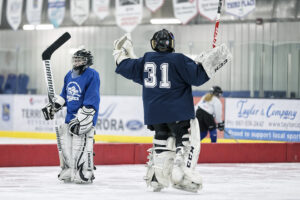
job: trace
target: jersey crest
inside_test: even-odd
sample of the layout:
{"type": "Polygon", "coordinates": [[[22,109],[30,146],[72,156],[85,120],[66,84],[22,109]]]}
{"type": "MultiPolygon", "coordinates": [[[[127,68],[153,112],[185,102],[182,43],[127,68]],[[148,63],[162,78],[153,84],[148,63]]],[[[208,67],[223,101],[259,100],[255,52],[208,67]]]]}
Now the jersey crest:
{"type": "Polygon", "coordinates": [[[67,100],[68,102],[73,101],[79,101],[79,100],[81,96],[81,91],[82,91],[78,83],[73,81],[69,83],[68,82],[67,89],[67,100]]]}

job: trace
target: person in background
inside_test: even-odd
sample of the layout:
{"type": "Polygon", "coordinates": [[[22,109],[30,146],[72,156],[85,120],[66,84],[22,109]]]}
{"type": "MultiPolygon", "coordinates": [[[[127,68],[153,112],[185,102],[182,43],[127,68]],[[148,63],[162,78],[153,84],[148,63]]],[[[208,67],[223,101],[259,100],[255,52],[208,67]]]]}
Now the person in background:
{"type": "Polygon", "coordinates": [[[224,121],[222,121],[222,106],[221,102],[219,98],[221,97],[223,92],[221,88],[218,86],[213,86],[209,92],[202,98],[196,107],[197,107],[196,114],[200,127],[201,136],[201,140],[205,138],[207,135],[209,130],[212,144],[217,142],[217,128],[221,131],[225,130],[224,129],[224,121]]]}

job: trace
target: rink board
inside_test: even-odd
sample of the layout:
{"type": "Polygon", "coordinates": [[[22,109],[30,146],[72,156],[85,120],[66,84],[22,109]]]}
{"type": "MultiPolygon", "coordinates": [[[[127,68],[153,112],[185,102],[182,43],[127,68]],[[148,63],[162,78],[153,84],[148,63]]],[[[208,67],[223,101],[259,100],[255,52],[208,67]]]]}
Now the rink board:
{"type": "MultiPolygon", "coordinates": [[[[225,143],[223,144],[201,144],[201,153],[199,159],[199,163],[255,163],[278,162],[300,162],[300,143],[240,143],[236,144],[225,143]]],[[[58,154],[56,144],[4,144],[0,146],[0,167],[34,166],[59,166],[58,154]]],[[[145,164],[147,160],[147,149],[151,147],[151,144],[95,144],[95,164],[100,165],[136,164],[145,164]]]]}
{"type": "MultiPolygon", "coordinates": [[[[225,105],[226,105],[225,120],[225,131],[237,139],[252,140],[281,141],[294,142],[300,142],[300,101],[293,99],[277,99],[233,98],[226,98],[225,105]]],[[[225,134],[225,139],[229,136],[225,134]]]]}

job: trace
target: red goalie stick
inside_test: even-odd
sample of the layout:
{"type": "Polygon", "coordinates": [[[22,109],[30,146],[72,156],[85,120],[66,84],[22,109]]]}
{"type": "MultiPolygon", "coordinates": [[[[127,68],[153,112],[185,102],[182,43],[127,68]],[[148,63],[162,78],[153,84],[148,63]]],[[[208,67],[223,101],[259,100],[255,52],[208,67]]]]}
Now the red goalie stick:
{"type": "MultiPolygon", "coordinates": [[[[70,34],[67,32],[61,36],[54,42],[42,53],[42,57],[44,69],[45,79],[47,87],[49,103],[50,102],[54,107],[55,90],[50,60],[53,53],[66,42],[71,38],[70,34]]],[[[61,149],[60,137],[59,135],[58,128],[55,120],[54,125],[55,123],[55,130],[57,139],[57,143],[59,154],[60,166],[63,167],[63,157],[61,149]]]]}
{"type": "Polygon", "coordinates": [[[217,14],[216,20],[214,33],[213,44],[213,48],[215,48],[216,44],[217,37],[218,33],[219,24],[221,12],[222,2],[222,0],[219,0],[217,14]]]}
{"type": "MultiPolygon", "coordinates": [[[[218,33],[219,25],[220,18],[222,5],[222,0],[219,0],[217,14],[215,28],[213,42],[213,48],[217,47],[216,46],[217,37],[218,33]]],[[[218,67],[216,67],[215,71],[216,71],[225,65],[228,61],[228,59],[226,59],[221,63],[220,63],[218,67]]]]}
{"type": "MultiPolygon", "coordinates": [[[[213,48],[217,47],[216,46],[217,37],[218,33],[219,26],[221,13],[222,4],[222,0],[219,0],[217,12],[215,27],[213,41],[213,48]]],[[[236,143],[240,143],[239,142],[233,135],[229,133],[224,129],[224,133],[231,137],[233,139],[234,139],[236,143]]],[[[223,63],[221,63],[219,67],[221,68],[222,66],[228,62],[227,58],[223,63]]]]}

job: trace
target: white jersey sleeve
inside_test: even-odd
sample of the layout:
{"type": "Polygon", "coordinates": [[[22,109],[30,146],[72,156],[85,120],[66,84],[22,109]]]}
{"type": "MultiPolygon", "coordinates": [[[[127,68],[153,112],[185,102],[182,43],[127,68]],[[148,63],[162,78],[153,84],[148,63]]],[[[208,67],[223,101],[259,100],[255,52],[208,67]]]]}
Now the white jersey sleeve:
{"type": "Polygon", "coordinates": [[[208,102],[204,100],[204,96],[203,99],[202,97],[197,107],[199,107],[215,117],[217,123],[223,122],[222,121],[222,106],[221,102],[218,97],[213,96],[213,98],[208,102]]]}

